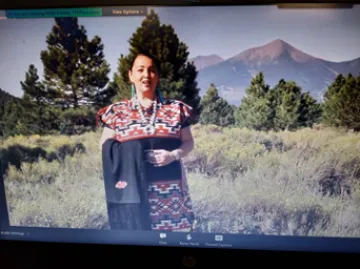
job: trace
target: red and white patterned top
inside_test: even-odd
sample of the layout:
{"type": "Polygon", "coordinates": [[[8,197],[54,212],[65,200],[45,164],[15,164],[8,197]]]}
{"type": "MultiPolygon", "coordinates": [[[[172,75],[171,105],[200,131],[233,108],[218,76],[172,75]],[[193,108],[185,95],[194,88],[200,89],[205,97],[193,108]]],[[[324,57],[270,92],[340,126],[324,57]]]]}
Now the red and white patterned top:
{"type": "MultiPolygon", "coordinates": [[[[146,124],[143,124],[141,120],[140,114],[135,106],[135,102],[132,100],[124,100],[110,105],[99,110],[97,114],[97,119],[100,121],[101,125],[109,128],[115,130],[116,134],[114,138],[121,142],[130,140],[154,137],[179,138],[180,140],[180,129],[190,126],[190,119],[192,115],[192,107],[181,101],[175,100],[166,100],[162,103],[158,102],[155,123],[155,134],[151,135],[146,132],[146,124]]],[[[152,105],[149,109],[143,110],[146,118],[150,118],[153,110],[152,105]]]]}

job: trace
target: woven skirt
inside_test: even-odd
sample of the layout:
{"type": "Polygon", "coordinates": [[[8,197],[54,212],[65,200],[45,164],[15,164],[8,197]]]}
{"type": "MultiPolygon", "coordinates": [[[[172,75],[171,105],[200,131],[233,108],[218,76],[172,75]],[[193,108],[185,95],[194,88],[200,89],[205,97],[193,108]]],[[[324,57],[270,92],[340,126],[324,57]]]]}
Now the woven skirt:
{"type": "Polygon", "coordinates": [[[186,181],[180,179],[178,180],[173,180],[153,182],[149,185],[148,191],[150,210],[151,226],[152,230],[182,231],[191,231],[193,227],[195,217],[194,216],[193,208],[191,199],[186,185],[186,181]]]}

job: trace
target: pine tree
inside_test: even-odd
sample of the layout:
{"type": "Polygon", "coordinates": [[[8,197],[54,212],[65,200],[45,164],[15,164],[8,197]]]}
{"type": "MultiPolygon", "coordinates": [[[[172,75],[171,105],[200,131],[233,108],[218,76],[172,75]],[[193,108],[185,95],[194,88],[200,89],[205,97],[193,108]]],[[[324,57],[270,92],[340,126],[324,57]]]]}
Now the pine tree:
{"type": "Polygon", "coordinates": [[[273,96],[276,96],[272,105],[274,109],[275,113],[274,118],[274,128],[277,130],[293,130],[299,127],[299,122],[300,112],[299,114],[300,107],[301,89],[295,82],[291,81],[285,82],[284,80],[280,80],[273,90],[274,92],[273,96]]]}
{"type": "Polygon", "coordinates": [[[216,87],[212,82],[206,93],[203,97],[201,101],[201,107],[203,107],[215,102],[220,98],[218,91],[216,87]]]}
{"type": "Polygon", "coordinates": [[[264,76],[263,72],[259,72],[251,81],[250,85],[246,90],[246,94],[255,98],[264,98],[267,94],[269,91],[270,87],[265,82],[264,76]]]}
{"type": "Polygon", "coordinates": [[[23,97],[23,99],[30,102],[34,102],[38,105],[42,105],[49,102],[44,86],[39,80],[39,77],[37,73],[37,70],[34,65],[30,64],[28,71],[25,76],[25,81],[21,81],[20,83],[22,88],[24,92],[23,97]]]}
{"type": "Polygon", "coordinates": [[[243,98],[241,103],[235,114],[236,124],[240,127],[245,127],[250,129],[261,130],[269,130],[272,126],[272,111],[268,97],[270,87],[265,83],[264,76],[262,72],[261,72],[252,79],[250,86],[246,90],[246,94],[243,98]]]}
{"type": "Polygon", "coordinates": [[[97,105],[101,106],[105,103],[109,101],[112,96],[104,88],[108,82],[109,65],[104,58],[103,50],[104,46],[99,36],[95,36],[92,40],[89,40],[84,26],[79,26],[77,18],[55,18],[55,24],[47,38],[47,50],[41,52],[41,57],[44,67],[44,82],[45,90],[52,95],[51,101],[55,104],[60,104],[64,107],[78,107],[84,105],[97,105]]]}
{"type": "Polygon", "coordinates": [[[292,81],[286,81],[281,78],[275,87],[271,89],[265,83],[263,74],[261,72],[253,78],[249,87],[246,91],[246,94],[236,112],[236,122],[238,126],[258,130],[268,130],[272,129],[279,130],[286,130],[284,129],[294,130],[300,127],[311,127],[314,123],[319,121],[322,111],[321,105],[317,103],[315,99],[308,93],[301,93],[302,89],[292,81]]]}
{"type": "Polygon", "coordinates": [[[204,96],[201,101],[201,111],[200,120],[199,120],[201,124],[214,124],[220,126],[227,126],[235,124],[234,112],[233,107],[229,105],[227,101],[219,96],[218,91],[214,84],[211,84],[208,90],[204,96]]]}
{"type": "Polygon", "coordinates": [[[346,83],[346,79],[342,74],[338,74],[334,81],[328,88],[324,95],[324,99],[327,100],[331,99],[331,97],[339,93],[341,89],[346,83]]]}
{"type": "MultiPolygon", "coordinates": [[[[28,103],[32,103],[36,104],[36,108],[30,105],[29,109],[31,109],[33,113],[37,114],[37,119],[36,126],[26,126],[29,128],[38,130],[40,135],[46,133],[44,121],[43,115],[44,117],[44,104],[51,102],[47,97],[47,93],[46,93],[44,85],[39,81],[39,77],[37,73],[37,70],[34,65],[30,64],[28,71],[25,76],[25,80],[20,82],[22,89],[24,92],[23,96],[23,100],[28,103]]],[[[16,134],[23,134],[25,130],[20,130],[19,127],[13,126],[12,129],[16,134]]],[[[23,107],[18,105],[19,111],[23,111],[23,107]]],[[[13,116],[13,114],[9,114],[9,116],[13,116]]],[[[15,119],[18,121],[22,119],[15,119]]]]}
{"type": "Polygon", "coordinates": [[[322,120],[326,125],[340,126],[340,122],[336,123],[339,119],[337,104],[337,96],[342,88],[343,87],[345,86],[346,82],[346,78],[341,74],[339,74],[335,79],[334,81],[328,88],[324,95],[324,110],[322,120]]]}
{"type": "Polygon", "coordinates": [[[347,129],[352,129],[356,131],[360,131],[360,76],[356,78],[353,75],[349,74],[344,81],[343,77],[338,76],[334,82],[328,89],[325,95],[324,112],[324,122],[329,125],[337,127],[343,127],[347,129]]]}
{"type": "Polygon", "coordinates": [[[307,93],[302,93],[300,99],[300,103],[298,112],[299,116],[298,121],[298,126],[301,127],[312,127],[314,123],[316,123],[320,121],[322,114],[322,106],[309,94],[311,93],[305,92],[307,93]]]}
{"type": "Polygon", "coordinates": [[[272,128],[272,122],[269,116],[271,113],[271,109],[268,101],[266,98],[252,99],[252,100],[248,98],[244,97],[239,107],[236,112],[235,117],[237,126],[243,128],[266,131],[272,128]]]}
{"type": "Polygon", "coordinates": [[[4,108],[3,123],[3,128],[2,132],[5,137],[9,136],[18,135],[28,135],[36,133],[39,133],[39,127],[37,123],[37,117],[34,113],[34,106],[30,104],[23,104],[18,100],[14,100],[7,102],[4,108]]]}
{"type": "Polygon", "coordinates": [[[129,41],[130,49],[128,56],[120,55],[119,62],[118,73],[114,75],[113,81],[109,86],[113,91],[115,87],[118,94],[112,101],[116,101],[130,97],[130,82],[128,76],[128,71],[131,67],[131,63],[139,52],[144,52],[151,55],[158,60],[161,64],[159,72],[160,76],[160,83],[159,87],[165,98],[177,99],[182,101],[193,107],[194,111],[194,118],[196,122],[200,112],[200,98],[196,80],[197,72],[193,64],[188,62],[188,47],[182,42],[181,42],[175,32],[174,28],[170,25],[161,24],[158,15],[152,10],[143,21],[141,25],[132,36],[129,41]]]}
{"type": "Polygon", "coordinates": [[[37,73],[37,70],[34,65],[30,65],[28,71],[25,76],[25,80],[20,82],[21,85],[24,92],[23,96],[21,100],[22,106],[26,106],[27,112],[32,114],[34,118],[33,122],[29,128],[36,130],[38,134],[47,134],[51,129],[57,128],[57,124],[59,112],[56,108],[50,106],[53,95],[47,91],[43,84],[39,81],[39,77],[37,73]]]}

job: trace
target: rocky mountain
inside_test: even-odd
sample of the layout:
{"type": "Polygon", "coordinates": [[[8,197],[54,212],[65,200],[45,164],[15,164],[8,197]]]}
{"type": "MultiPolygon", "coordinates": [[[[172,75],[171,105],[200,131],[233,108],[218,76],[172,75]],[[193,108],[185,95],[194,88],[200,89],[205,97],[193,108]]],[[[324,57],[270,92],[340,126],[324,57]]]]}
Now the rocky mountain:
{"type": "Polygon", "coordinates": [[[302,87],[303,91],[309,91],[316,99],[321,100],[324,92],[329,84],[334,80],[337,74],[341,73],[344,75],[351,73],[355,76],[360,75],[360,58],[351,61],[341,62],[335,62],[327,61],[305,53],[293,46],[280,39],[275,40],[262,46],[248,49],[226,60],[210,66],[200,69],[197,80],[202,94],[206,91],[210,84],[213,83],[218,87],[220,94],[232,104],[239,105],[246,89],[248,87],[253,76],[260,72],[264,73],[266,83],[272,87],[282,78],[286,80],[293,80],[302,87]]]}
{"type": "Polygon", "coordinates": [[[198,56],[194,58],[190,59],[190,61],[194,62],[194,64],[196,68],[198,71],[205,68],[219,63],[223,61],[224,61],[224,59],[217,55],[213,54],[212,55],[204,56],[198,56]]]}

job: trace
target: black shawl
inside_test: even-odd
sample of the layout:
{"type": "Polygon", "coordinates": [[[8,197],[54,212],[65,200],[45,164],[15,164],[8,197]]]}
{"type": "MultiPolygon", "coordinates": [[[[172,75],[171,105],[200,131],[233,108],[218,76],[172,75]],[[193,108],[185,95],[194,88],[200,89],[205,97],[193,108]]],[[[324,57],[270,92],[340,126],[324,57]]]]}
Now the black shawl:
{"type": "Polygon", "coordinates": [[[151,164],[145,161],[145,150],[152,149],[159,149],[172,150],[178,148],[182,142],[178,139],[156,138],[143,139],[127,141],[122,143],[114,139],[107,139],[102,146],[102,153],[103,173],[106,199],[108,203],[139,205],[142,216],[147,216],[150,220],[148,194],[148,186],[152,181],[157,181],[177,179],[181,179],[181,165],[179,161],[175,161],[164,167],[155,167],[151,164]],[[125,188],[121,189],[114,187],[118,181],[124,181],[128,184],[125,188]]]}

